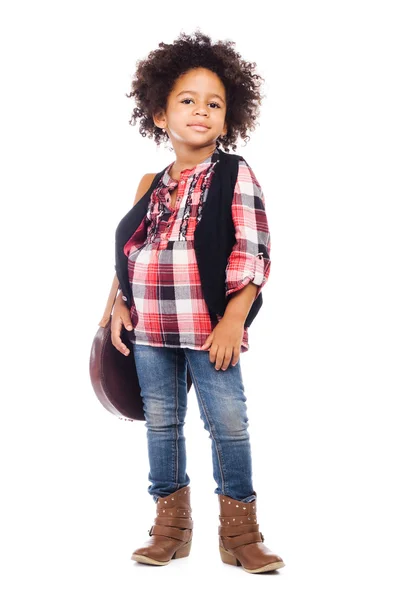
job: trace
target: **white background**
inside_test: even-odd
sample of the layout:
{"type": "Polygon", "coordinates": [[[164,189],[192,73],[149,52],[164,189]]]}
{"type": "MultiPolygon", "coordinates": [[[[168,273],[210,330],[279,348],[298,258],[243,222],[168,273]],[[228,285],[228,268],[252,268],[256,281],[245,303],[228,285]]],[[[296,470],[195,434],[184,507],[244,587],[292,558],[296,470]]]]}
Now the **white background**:
{"type": "Polygon", "coordinates": [[[264,593],[270,598],[399,598],[398,440],[399,366],[399,105],[399,25],[394,2],[342,1],[192,3],[80,2],[5,2],[1,12],[1,234],[2,284],[1,554],[3,599],[129,599],[141,595],[163,597],[197,596],[247,598],[264,593]],[[198,26],[214,40],[231,38],[244,59],[256,62],[266,92],[258,128],[247,145],[239,140],[237,152],[247,158],[263,188],[271,236],[271,275],[263,293],[264,305],[249,333],[250,351],[241,358],[247,397],[260,528],[269,547],[281,555],[287,565],[279,572],[255,576],[221,562],[218,551],[218,501],[212,476],[211,442],[200,418],[194,387],[190,393],[185,433],[195,528],[191,555],[161,569],[131,562],[130,553],[145,541],[156,510],[148,492],[146,432],[143,422],[124,422],[109,414],[96,399],[89,377],[89,352],[102,315],[114,274],[114,232],[119,221],[131,207],[142,174],[159,171],[175,158],[127,123],[134,105],[126,96],[136,64],[162,41],[170,43],[183,31],[190,34],[198,26]]]}

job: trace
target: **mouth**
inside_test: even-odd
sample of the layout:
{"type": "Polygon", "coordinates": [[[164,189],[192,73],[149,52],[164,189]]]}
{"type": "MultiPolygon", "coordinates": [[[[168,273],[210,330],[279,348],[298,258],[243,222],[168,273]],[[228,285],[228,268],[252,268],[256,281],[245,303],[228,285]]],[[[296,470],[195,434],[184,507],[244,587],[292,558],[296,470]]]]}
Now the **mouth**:
{"type": "Polygon", "coordinates": [[[204,132],[202,131],[206,131],[210,128],[204,125],[196,124],[189,124],[188,126],[197,131],[204,132]]]}

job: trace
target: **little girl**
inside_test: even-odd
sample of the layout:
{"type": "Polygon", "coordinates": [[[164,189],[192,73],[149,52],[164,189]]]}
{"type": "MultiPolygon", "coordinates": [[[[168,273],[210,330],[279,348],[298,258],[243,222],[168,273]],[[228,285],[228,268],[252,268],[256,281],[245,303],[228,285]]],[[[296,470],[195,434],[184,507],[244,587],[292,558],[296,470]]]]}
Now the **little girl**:
{"type": "Polygon", "coordinates": [[[239,354],[248,350],[248,328],[262,304],[261,292],[270,272],[270,237],[262,191],[254,173],[242,156],[228,153],[231,146],[235,152],[237,136],[248,139],[247,131],[253,129],[261,101],[258,80],[263,79],[253,72],[254,64],[243,61],[230,41],[212,44],[210,38],[197,30],[193,36],[182,34],[171,44],[162,43],[138,64],[130,95],[138,105],[133,112],[133,125],[140,118],[140,134],[154,139],[157,145],[168,139],[177,157],[159,174],[148,174],[141,178],[134,205],[148,193],[144,218],[118,250],[127,257],[127,270],[117,269],[116,280],[120,290],[114,306],[111,329],[113,345],[126,356],[130,351],[121,339],[122,326],[128,330],[142,395],[147,431],[150,485],[148,489],[156,504],[156,517],[149,533],[151,538],[133,553],[132,560],[153,565],[167,565],[171,560],[188,556],[191,548],[193,526],[183,427],[187,408],[187,368],[194,385],[202,419],[212,441],[213,474],[219,501],[219,550],[223,563],[240,566],[250,573],[276,570],[284,566],[283,560],[266,547],[257,520],[246,404],[239,354]]]}

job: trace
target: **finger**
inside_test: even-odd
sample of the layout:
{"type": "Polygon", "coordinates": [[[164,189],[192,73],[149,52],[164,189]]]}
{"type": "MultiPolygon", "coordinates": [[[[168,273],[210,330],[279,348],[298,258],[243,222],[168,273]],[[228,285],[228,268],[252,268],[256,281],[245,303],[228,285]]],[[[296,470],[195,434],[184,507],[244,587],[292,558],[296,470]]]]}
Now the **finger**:
{"type": "Polygon", "coordinates": [[[132,330],[133,328],[131,321],[129,319],[125,319],[124,322],[124,327],[128,330],[132,330]]]}
{"type": "Polygon", "coordinates": [[[240,355],[240,348],[235,348],[233,352],[232,366],[236,366],[239,361],[240,355]]]}
{"type": "Polygon", "coordinates": [[[217,353],[215,369],[220,370],[224,362],[226,348],[224,347],[219,347],[217,353]]]}
{"type": "Polygon", "coordinates": [[[216,344],[212,344],[210,349],[209,352],[209,359],[211,363],[215,363],[217,357],[217,353],[218,347],[216,344]]]}
{"type": "Polygon", "coordinates": [[[121,334],[122,323],[121,318],[115,322],[112,323],[111,336],[111,341],[115,348],[125,355],[128,355],[130,351],[129,351],[128,347],[124,344],[120,336],[121,334]]]}
{"type": "Polygon", "coordinates": [[[205,349],[206,348],[210,346],[208,345],[210,345],[212,341],[212,337],[208,337],[205,341],[201,347],[201,349],[205,349]]]}
{"type": "Polygon", "coordinates": [[[118,337],[114,336],[113,338],[112,336],[112,342],[116,349],[120,351],[122,354],[127,355],[128,355],[130,351],[127,346],[123,343],[120,337],[118,337]]]}
{"type": "Polygon", "coordinates": [[[233,352],[233,348],[226,348],[225,353],[225,357],[222,366],[222,370],[226,371],[231,362],[233,352]]]}

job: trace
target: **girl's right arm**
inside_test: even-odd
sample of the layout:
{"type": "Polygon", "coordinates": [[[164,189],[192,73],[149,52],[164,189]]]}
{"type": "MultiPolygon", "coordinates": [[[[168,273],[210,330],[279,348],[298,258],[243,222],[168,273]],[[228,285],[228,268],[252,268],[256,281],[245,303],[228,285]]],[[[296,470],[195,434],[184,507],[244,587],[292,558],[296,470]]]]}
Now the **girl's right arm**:
{"type": "MultiPolygon", "coordinates": [[[[115,303],[113,308],[111,324],[111,340],[114,346],[123,354],[128,355],[130,351],[121,339],[122,324],[127,329],[132,331],[132,325],[130,317],[130,311],[122,297],[121,289],[118,293],[116,297],[115,296],[119,286],[117,275],[115,275],[113,281],[104,313],[103,317],[98,325],[104,327],[108,324],[112,301],[115,297],[115,303]]],[[[156,174],[149,173],[143,176],[139,183],[133,206],[142,198],[149,188],[156,174]]]]}
{"type": "MultiPolygon", "coordinates": [[[[119,281],[117,275],[115,274],[109,294],[106,306],[101,320],[98,325],[102,327],[106,327],[115,301],[121,296],[121,291],[118,292],[118,296],[116,296],[119,285],[119,281]]],[[[133,206],[142,198],[149,188],[155,176],[156,175],[151,173],[143,176],[139,183],[134,201],[133,206]]]]}

